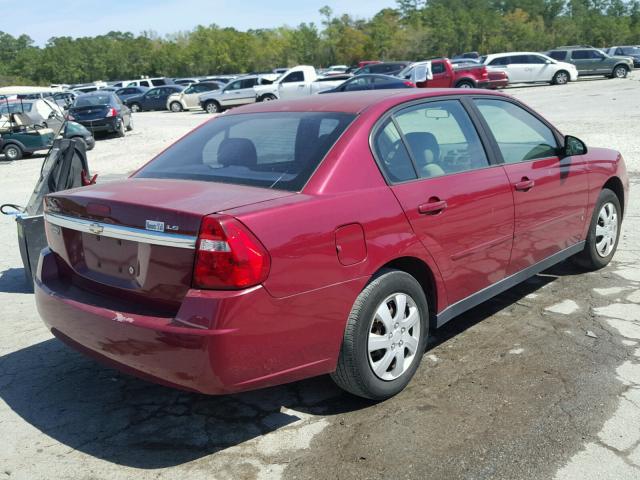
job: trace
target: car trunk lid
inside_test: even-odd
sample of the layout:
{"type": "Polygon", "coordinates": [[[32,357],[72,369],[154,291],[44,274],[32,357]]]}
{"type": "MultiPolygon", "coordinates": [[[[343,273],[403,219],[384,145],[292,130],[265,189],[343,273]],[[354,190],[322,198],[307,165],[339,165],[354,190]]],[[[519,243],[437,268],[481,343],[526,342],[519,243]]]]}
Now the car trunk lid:
{"type": "Polygon", "coordinates": [[[196,181],[145,179],[129,179],[124,181],[91,186],[49,195],[46,199],[46,224],[49,246],[57,255],[59,266],[66,280],[77,286],[112,297],[122,297],[134,301],[176,309],[191,285],[197,236],[202,218],[208,214],[286,196],[293,193],[253,187],[196,181]]]}
{"type": "Polygon", "coordinates": [[[74,107],[70,109],[70,113],[75,120],[79,121],[83,121],[100,119],[105,118],[108,112],[111,107],[108,105],[89,105],[91,106],[74,107]]]}

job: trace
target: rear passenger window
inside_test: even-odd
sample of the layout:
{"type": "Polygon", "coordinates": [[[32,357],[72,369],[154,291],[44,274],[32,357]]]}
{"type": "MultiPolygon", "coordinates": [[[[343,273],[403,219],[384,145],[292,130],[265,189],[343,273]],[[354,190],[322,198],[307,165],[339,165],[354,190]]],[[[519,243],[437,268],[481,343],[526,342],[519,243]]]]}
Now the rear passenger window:
{"type": "Polygon", "coordinates": [[[489,99],[476,99],[475,102],[495,138],[505,163],[515,163],[557,156],[557,142],[552,130],[534,116],[522,108],[512,103],[506,101],[489,99]]]}
{"type": "Polygon", "coordinates": [[[564,51],[551,51],[548,56],[554,59],[559,61],[564,60],[566,56],[566,52],[564,51]]]}
{"type": "Polygon", "coordinates": [[[466,111],[457,99],[427,103],[407,108],[397,113],[395,117],[399,127],[404,136],[416,165],[420,177],[428,178],[488,167],[489,163],[478,135],[466,111]]]}
{"type": "Polygon", "coordinates": [[[391,120],[387,120],[383,127],[378,130],[374,137],[373,144],[381,167],[389,180],[393,182],[402,182],[410,180],[417,179],[417,176],[414,167],[405,147],[400,134],[391,120]]]}

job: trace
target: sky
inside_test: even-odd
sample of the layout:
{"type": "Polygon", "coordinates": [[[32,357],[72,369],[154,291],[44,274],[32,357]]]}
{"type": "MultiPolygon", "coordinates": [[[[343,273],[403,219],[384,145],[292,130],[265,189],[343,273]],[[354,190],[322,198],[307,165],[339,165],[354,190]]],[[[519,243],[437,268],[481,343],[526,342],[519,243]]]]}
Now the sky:
{"type": "Polygon", "coordinates": [[[0,0],[0,30],[15,36],[27,33],[38,46],[43,46],[49,38],[56,36],[68,36],[75,37],[100,35],[112,31],[130,31],[136,34],[150,29],[161,35],[193,29],[197,25],[209,25],[214,23],[222,27],[233,27],[239,30],[276,27],[284,25],[295,26],[302,22],[313,22],[320,26],[321,17],[318,11],[324,5],[330,6],[336,15],[347,13],[359,18],[369,18],[383,8],[396,6],[395,0],[322,0],[318,1],[298,0],[131,0],[61,0],[54,2],[47,0],[0,0]]]}

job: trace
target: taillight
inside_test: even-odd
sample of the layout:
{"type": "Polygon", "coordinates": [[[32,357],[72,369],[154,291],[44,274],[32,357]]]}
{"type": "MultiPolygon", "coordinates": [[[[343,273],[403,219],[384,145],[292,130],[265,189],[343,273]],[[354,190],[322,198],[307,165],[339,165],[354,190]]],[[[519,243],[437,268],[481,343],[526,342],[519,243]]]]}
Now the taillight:
{"type": "Polygon", "coordinates": [[[107,111],[106,117],[113,117],[117,115],[117,112],[115,108],[109,108],[108,113],[107,111]]]}
{"type": "Polygon", "coordinates": [[[416,87],[416,84],[410,81],[405,81],[403,82],[405,86],[413,88],[416,87]]]}
{"type": "Polygon", "coordinates": [[[75,119],[75,117],[73,115],[69,114],[67,116],[67,120],[70,121],[74,121],[75,119]]]}
{"type": "Polygon", "coordinates": [[[270,268],[270,257],[264,246],[260,242],[243,224],[232,217],[221,215],[211,215],[203,218],[196,247],[196,258],[193,277],[193,287],[205,289],[240,289],[258,285],[266,279],[270,268]]]}

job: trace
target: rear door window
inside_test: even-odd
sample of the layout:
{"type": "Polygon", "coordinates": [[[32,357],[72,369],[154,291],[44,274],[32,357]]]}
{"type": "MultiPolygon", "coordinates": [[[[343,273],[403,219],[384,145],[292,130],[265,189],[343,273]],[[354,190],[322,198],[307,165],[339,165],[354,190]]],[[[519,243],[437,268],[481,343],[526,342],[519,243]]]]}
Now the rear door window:
{"type": "Polygon", "coordinates": [[[136,177],[188,179],[256,186],[283,190],[298,191],[304,186],[326,154],[356,116],[351,114],[327,112],[271,112],[250,114],[225,115],[203,125],[162,153],[138,173],[136,177]]]}
{"type": "Polygon", "coordinates": [[[420,177],[427,178],[488,167],[489,163],[479,136],[468,115],[459,101],[455,100],[446,100],[416,105],[400,111],[395,116],[398,125],[403,135],[414,160],[420,177]]]}
{"type": "Polygon", "coordinates": [[[556,60],[560,61],[565,60],[566,56],[566,51],[553,51],[549,52],[548,56],[556,60]]]}

